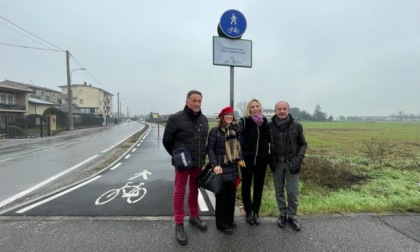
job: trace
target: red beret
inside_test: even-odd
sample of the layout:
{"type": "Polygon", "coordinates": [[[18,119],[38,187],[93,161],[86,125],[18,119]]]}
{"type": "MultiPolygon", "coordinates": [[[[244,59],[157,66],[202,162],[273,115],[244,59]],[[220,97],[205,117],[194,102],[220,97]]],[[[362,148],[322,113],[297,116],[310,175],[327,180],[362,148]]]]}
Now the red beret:
{"type": "Polygon", "coordinates": [[[223,108],[219,114],[218,117],[220,118],[225,114],[227,114],[232,113],[232,115],[234,111],[232,107],[228,106],[228,107],[223,108]]]}

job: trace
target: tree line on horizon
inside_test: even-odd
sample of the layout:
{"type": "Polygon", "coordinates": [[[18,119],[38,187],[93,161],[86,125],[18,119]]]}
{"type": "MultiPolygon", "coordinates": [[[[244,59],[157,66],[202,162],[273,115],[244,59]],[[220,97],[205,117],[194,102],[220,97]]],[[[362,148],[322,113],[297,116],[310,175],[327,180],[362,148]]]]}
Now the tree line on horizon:
{"type": "MultiPolygon", "coordinates": [[[[334,119],[332,115],[328,116],[326,112],[321,111],[321,107],[318,103],[315,108],[313,114],[311,114],[304,110],[301,110],[297,107],[290,107],[289,112],[295,120],[300,121],[320,121],[318,122],[333,121],[334,119]]],[[[239,102],[236,106],[242,114],[243,115],[246,109],[247,101],[242,101],[244,102],[239,102]]],[[[274,109],[269,109],[263,108],[264,111],[274,113],[274,109]]]]}
{"type": "MultiPolygon", "coordinates": [[[[338,116],[335,121],[420,121],[420,112],[416,115],[413,113],[408,114],[402,111],[401,110],[388,116],[338,116]]],[[[304,110],[299,109],[298,107],[292,107],[288,110],[295,120],[300,121],[328,122],[334,121],[335,118],[331,115],[328,115],[326,112],[322,111],[320,104],[316,105],[313,113],[312,114],[304,110]]],[[[240,115],[239,111],[243,115],[246,109],[247,101],[243,101],[238,103],[237,102],[238,114],[234,116],[240,115]]],[[[263,108],[266,113],[269,112],[274,113],[276,112],[272,109],[263,108]]]]}
{"type": "MultiPolygon", "coordinates": [[[[398,112],[389,116],[340,116],[336,118],[336,121],[366,121],[370,122],[375,121],[420,121],[420,113],[416,114],[409,114],[399,111],[398,112]]],[[[325,122],[331,122],[335,119],[332,115],[328,115],[326,112],[322,111],[321,106],[317,104],[312,114],[304,110],[302,110],[297,107],[291,107],[289,111],[295,120],[300,121],[325,122]]],[[[147,116],[145,115],[141,117],[144,118],[149,122],[166,122],[168,115],[159,115],[159,113],[154,112],[150,112],[147,116]]],[[[239,118],[244,115],[246,108],[247,102],[243,101],[236,104],[235,117],[239,118]]],[[[275,111],[272,109],[263,108],[264,112],[267,114],[275,114],[275,111]]],[[[208,118],[212,120],[216,118],[214,118],[208,118]]]]}

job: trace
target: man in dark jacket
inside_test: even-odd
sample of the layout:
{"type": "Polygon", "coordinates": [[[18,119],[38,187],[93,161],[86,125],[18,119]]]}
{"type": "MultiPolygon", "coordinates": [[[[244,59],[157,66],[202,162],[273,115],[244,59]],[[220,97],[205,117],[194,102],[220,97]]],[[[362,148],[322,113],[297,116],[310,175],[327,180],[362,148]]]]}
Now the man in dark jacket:
{"type": "Polygon", "coordinates": [[[273,176],[277,203],[280,213],[278,221],[278,226],[283,228],[288,220],[292,227],[296,231],[301,231],[301,226],[296,217],[298,202],[299,173],[301,168],[301,164],[304,158],[307,147],[307,143],[303,133],[303,128],[301,124],[294,121],[293,117],[289,114],[289,103],[280,100],[275,106],[275,111],[276,115],[272,117],[270,124],[269,122],[270,134],[270,146],[271,154],[270,167],[273,172],[273,176]],[[287,205],[285,198],[285,186],[287,193],[287,205]]]}
{"type": "MultiPolygon", "coordinates": [[[[185,170],[179,170],[175,168],[175,183],[173,199],[174,215],[174,219],[176,227],[176,238],[178,243],[182,245],[188,244],[183,224],[185,215],[184,206],[184,197],[187,183],[189,180],[188,204],[190,216],[189,223],[204,231],[207,230],[207,226],[198,216],[199,211],[198,202],[198,187],[195,181],[197,177],[200,173],[201,169],[205,162],[206,154],[206,143],[209,129],[207,117],[202,115],[201,108],[202,96],[201,92],[194,90],[188,91],[186,102],[184,109],[172,115],[168,118],[164,133],[162,142],[167,152],[172,156],[173,151],[180,147],[185,147],[189,149],[192,157],[192,167],[185,170]]],[[[173,159],[171,164],[174,165],[173,159]]]]}

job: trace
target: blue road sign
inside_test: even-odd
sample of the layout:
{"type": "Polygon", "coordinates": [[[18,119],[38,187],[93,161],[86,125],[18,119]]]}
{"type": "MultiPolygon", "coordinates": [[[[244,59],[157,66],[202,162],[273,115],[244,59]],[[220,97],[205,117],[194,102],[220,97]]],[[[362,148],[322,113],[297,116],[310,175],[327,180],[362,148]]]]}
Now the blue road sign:
{"type": "Polygon", "coordinates": [[[224,35],[229,38],[236,39],[240,38],[244,33],[246,29],[247,23],[245,18],[243,14],[236,10],[232,9],[223,13],[220,20],[219,25],[220,30],[222,31],[224,35]]]}

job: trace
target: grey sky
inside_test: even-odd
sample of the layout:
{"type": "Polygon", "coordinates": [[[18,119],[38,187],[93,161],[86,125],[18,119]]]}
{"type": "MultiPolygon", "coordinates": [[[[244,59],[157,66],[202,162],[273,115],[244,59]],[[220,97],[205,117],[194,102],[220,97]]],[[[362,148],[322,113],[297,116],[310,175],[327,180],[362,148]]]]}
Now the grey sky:
{"type": "MultiPolygon", "coordinates": [[[[151,111],[163,114],[173,113],[183,108],[186,94],[190,89],[198,89],[204,93],[202,111],[206,114],[216,113],[229,104],[229,67],[212,65],[212,37],[217,35],[217,25],[222,14],[229,9],[240,10],[247,19],[248,27],[242,38],[253,41],[253,68],[235,68],[235,104],[254,98],[259,99],[265,108],[272,108],[279,99],[289,101],[290,105],[312,113],[318,103],[323,111],[335,117],[357,115],[388,115],[400,112],[420,114],[420,1],[416,0],[289,1],[177,0],[106,1],[4,0],[0,3],[0,15],[35,35],[64,50],[68,50],[78,61],[71,60],[71,69],[86,67],[88,71],[73,71],[73,84],[86,82],[114,94],[114,112],[117,104],[116,96],[119,91],[124,113],[128,106],[130,114],[146,114],[151,111]]],[[[0,82],[5,79],[37,85],[59,90],[58,86],[66,84],[65,53],[12,47],[0,44],[0,82]]],[[[0,43],[46,48],[45,43],[39,44],[37,39],[0,18],[0,43]]]]}

